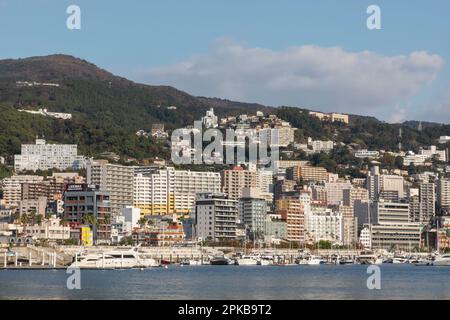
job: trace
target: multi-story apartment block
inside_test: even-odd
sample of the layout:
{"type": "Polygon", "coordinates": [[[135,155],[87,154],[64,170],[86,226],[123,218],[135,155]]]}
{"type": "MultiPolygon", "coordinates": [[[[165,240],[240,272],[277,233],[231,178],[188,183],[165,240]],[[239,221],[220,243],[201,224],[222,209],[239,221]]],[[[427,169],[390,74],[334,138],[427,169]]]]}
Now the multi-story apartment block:
{"type": "Polygon", "coordinates": [[[42,176],[26,175],[15,175],[8,178],[3,179],[2,183],[3,195],[3,199],[6,206],[17,207],[19,203],[22,199],[22,184],[30,183],[31,184],[36,183],[40,183],[44,180],[42,176]]]}
{"type": "Polygon", "coordinates": [[[293,198],[285,198],[276,201],[276,213],[280,215],[282,219],[286,221],[286,241],[299,242],[303,243],[305,240],[305,223],[304,208],[302,203],[299,199],[293,198]]]}
{"type": "Polygon", "coordinates": [[[315,242],[322,240],[329,241],[333,243],[343,244],[343,221],[342,216],[340,212],[335,212],[329,208],[324,210],[312,210],[309,214],[305,215],[305,229],[307,233],[309,238],[315,242]]]}
{"type": "Polygon", "coordinates": [[[42,139],[36,139],[36,144],[23,144],[21,150],[21,154],[14,157],[14,167],[16,172],[28,170],[33,171],[54,169],[65,170],[69,168],[77,170],[85,168],[86,160],[84,156],[78,156],[77,151],[77,145],[51,144],[46,144],[46,141],[42,139]]]}
{"type": "Polygon", "coordinates": [[[220,173],[210,172],[200,172],[185,170],[177,170],[170,167],[162,170],[157,170],[150,174],[137,174],[134,178],[134,193],[133,200],[134,206],[140,208],[142,215],[159,215],[176,214],[179,216],[185,216],[193,212],[195,205],[196,196],[200,193],[210,192],[217,193],[221,192],[221,178],[220,173]]]}
{"type": "Polygon", "coordinates": [[[246,170],[239,166],[229,170],[224,170],[222,173],[222,191],[228,195],[230,199],[237,200],[242,197],[242,192],[244,188],[258,188],[260,183],[257,171],[250,170],[246,170]]]}
{"type": "Polygon", "coordinates": [[[47,197],[48,201],[62,200],[63,193],[67,184],[84,183],[85,181],[84,177],[79,176],[77,173],[54,173],[52,177],[46,180],[38,182],[30,182],[22,183],[22,200],[27,200],[36,199],[39,197],[47,197]]]}
{"type": "Polygon", "coordinates": [[[267,212],[267,203],[265,199],[261,196],[259,189],[255,188],[246,188],[243,193],[243,197],[239,199],[239,215],[240,221],[244,223],[245,227],[249,230],[254,239],[257,238],[262,239],[264,235],[267,212]]]}
{"type": "Polygon", "coordinates": [[[128,206],[133,204],[133,187],[134,171],[133,167],[113,164],[108,163],[106,160],[101,160],[97,161],[89,161],[87,167],[87,185],[98,185],[101,190],[110,192],[109,193],[111,204],[111,209],[113,214],[119,214],[124,206],[128,206]]]}
{"type": "Polygon", "coordinates": [[[343,191],[343,205],[353,207],[356,200],[367,201],[369,200],[369,197],[368,190],[364,188],[356,187],[351,187],[353,188],[345,189],[343,191]]]}
{"type": "Polygon", "coordinates": [[[111,215],[112,211],[111,205],[110,196],[108,191],[98,189],[96,186],[84,184],[67,185],[64,195],[64,215],[71,227],[78,228],[82,227],[84,225],[89,225],[93,230],[94,238],[97,243],[109,243],[111,239],[111,215]],[[87,216],[91,216],[97,220],[97,223],[90,225],[87,216]]]}
{"type": "Polygon", "coordinates": [[[28,215],[33,214],[37,216],[40,216],[45,217],[46,211],[47,202],[47,198],[45,197],[38,197],[37,199],[27,200],[23,200],[19,202],[19,205],[18,210],[20,215],[28,215]]]}
{"type": "Polygon", "coordinates": [[[404,181],[403,177],[395,175],[382,175],[379,171],[379,167],[375,166],[370,171],[367,177],[367,188],[369,191],[369,196],[371,200],[376,200],[382,191],[394,191],[398,192],[398,197],[403,199],[404,195],[404,181]]]}
{"type": "Polygon", "coordinates": [[[428,224],[435,215],[436,200],[435,183],[423,183],[419,185],[420,208],[420,216],[419,221],[412,221],[415,222],[419,222],[424,224],[428,224]]]}
{"type": "Polygon", "coordinates": [[[237,225],[239,220],[238,213],[238,203],[236,200],[230,199],[224,194],[205,193],[199,195],[196,201],[195,221],[197,238],[202,239],[209,239],[213,241],[235,240],[237,235],[236,233],[237,225]]]}
{"type": "Polygon", "coordinates": [[[448,179],[442,179],[437,181],[437,201],[440,208],[446,212],[450,212],[450,180],[448,179]]]}
{"type": "Polygon", "coordinates": [[[344,200],[344,190],[349,190],[352,186],[350,182],[351,181],[345,180],[347,181],[330,182],[325,183],[325,189],[327,193],[327,201],[328,205],[337,205],[341,204],[344,200]]]}
{"type": "Polygon", "coordinates": [[[328,177],[326,169],[321,167],[315,167],[306,165],[304,166],[296,166],[292,168],[287,169],[286,174],[289,179],[297,181],[311,181],[320,182],[327,181],[328,177]]]}

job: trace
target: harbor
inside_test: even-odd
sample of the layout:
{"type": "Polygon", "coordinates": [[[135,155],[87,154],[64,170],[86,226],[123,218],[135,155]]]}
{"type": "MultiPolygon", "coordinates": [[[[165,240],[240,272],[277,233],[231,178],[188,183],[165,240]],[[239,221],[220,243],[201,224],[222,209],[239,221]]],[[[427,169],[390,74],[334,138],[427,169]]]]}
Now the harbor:
{"type": "Polygon", "coordinates": [[[74,267],[82,269],[141,269],[174,265],[189,266],[212,265],[263,266],[327,265],[411,264],[417,266],[450,265],[450,255],[429,253],[408,253],[402,252],[392,253],[384,251],[340,250],[317,250],[313,251],[289,249],[280,250],[274,249],[254,249],[244,252],[240,248],[186,247],[116,247],[102,246],[86,248],[77,246],[45,247],[38,247],[31,245],[7,248],[0,250],[1,263],[0,269],[23,270],[40,270],[63,269],[70,267],[74,267]]]}
{"type": "Polygon", "coordinates": [[[250,266],[243,267],[235,266],[222,267],[209,265],[195,266],[183,266],[173,265],[166,268],[158,268],[122,270],[81,270],[81,290],[67,290],[66,283],[69,276],[65,270],[38,270],[34,271],[22,270],[0,270],[0,299],[49,299],[54,300],[89,299],[101,299],[124,300],[130,299],[169,300],[175,299],[188,300],[242,300],[255,299],[260,300],[325,299],[363,300],[370,299],[431,299],[450,299],[450,290],[447,285],[450,280],[450,268],[430,267],[421,268],[410,264],[381,264],[381,290],[368,290],[366,283],[368,277],[366,265],[360,265],[274,266],[270,267],[250,266]]]}

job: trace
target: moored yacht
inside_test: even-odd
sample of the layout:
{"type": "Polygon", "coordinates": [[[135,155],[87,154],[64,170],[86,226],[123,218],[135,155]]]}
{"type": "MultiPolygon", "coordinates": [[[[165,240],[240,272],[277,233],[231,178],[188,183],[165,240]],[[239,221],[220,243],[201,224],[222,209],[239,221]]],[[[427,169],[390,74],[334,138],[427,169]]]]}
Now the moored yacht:
{"type": "Polygon", "coordinates": [[[241,257],[236,259],[236,261],[237,265],[242,266],[251,266],[258,265],[258,258],[253,256],[245,256],[245,255],[241,257]]]}
{"type": "Polygon", "coordinates": [[[357,257],[357,262],[361,264],[374,264],[378,265],[383,263],[383,259],[375,254],[371,253],[364,253],[358,256],[357,257]]]}
{"type": "Polygon", "coordinates": [[[324,264],[325,262],[321,257],[317,256],[310,256],[306,263],[308,265],[317,265],[324,264]]]}
{"type": "Polygon", "coordinates": [[[229,260],[223,256],[215,256],[210,259],[210,264],[213,265],[227,265],[229,264],[229,260]]]}
{"type": "Polygon", "coordinates": [[[450,266],[450,254],[444,254],[436,256],[435,260],[433,261],[433,265],[436,266],[450,266]]]}
{"type": "Polygon", "coordinates": [[[71,266],[72,267],[76,267],[82,269],[120,269],[143,268],[156,267],[160,266],[155,259],[142,257],[135,248],[127,251],[119,250],[111,250],[99,253],[88,253],[77,256],[71,266]]]}

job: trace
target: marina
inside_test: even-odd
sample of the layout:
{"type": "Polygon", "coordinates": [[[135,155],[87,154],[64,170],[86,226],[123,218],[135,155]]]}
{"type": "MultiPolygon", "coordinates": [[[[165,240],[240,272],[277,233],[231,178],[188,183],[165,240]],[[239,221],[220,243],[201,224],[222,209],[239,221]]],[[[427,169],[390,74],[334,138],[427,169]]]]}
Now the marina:
{"type": "Polygon", "coordinates": [[[241,267],[233,265],[222,267],[209,265],[195,266],[182,266],[174,265],[167,268],[158,268],[123,270],[81,270],[81,290],[67,290],[66,283],[68,276],[64,270],[37,270],[33,271],[23,270],[0,270],[0,299],[186,299],[190,300],[205,299],[237,300],[242,299],[273,299],[277,300],[294,299],[343,299],[348,300],[363,299],[450,299],[450,289],[447,284],[450,280],[450,268],[432,267],[421,268],[410,264],[381,264],[381,290],[368,290],[366,285],[367,277],[367,265],[322,265],[312,267],[307,265],[262,267],[258,266],[249,266],[241,267]]]}
{"type": "Polygon", "coordinates": [[[0,264],[0,269],[29,270],[65,269],[69,267],[83,269],[142,269],[173,265],[190,266],[216,265],[257,266],[284,266],[307,265],[313,266],[324,265],[359,265],[409,264],[417,266],[450,266],[450,255],[433,253],[413,253],[377,251],[320,250],[316,251],[290,249],[281,251],[270,249],[256,249],[243,253],[235,248],[189,248],[163,248],[139,247],[93,247],[89,248],[77,247],[69,248],[65,247],[55,248],[29,246],[4,249],[0,254],[3,258],[0,264]]]}

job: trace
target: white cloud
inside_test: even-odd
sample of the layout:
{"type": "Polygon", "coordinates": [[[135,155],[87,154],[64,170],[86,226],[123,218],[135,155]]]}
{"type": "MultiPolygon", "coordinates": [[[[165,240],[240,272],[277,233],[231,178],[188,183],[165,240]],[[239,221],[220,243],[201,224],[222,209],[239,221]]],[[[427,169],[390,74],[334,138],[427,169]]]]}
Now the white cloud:
{"type": "Polygon", "coordinates": [[[419,120],[436,122],[441,123],[450,123],[450,83],[445,88],[437,92],[430,100],[426,105],[415,112],[413,116],[414,118],[419,120]]]}
{"type": "Polygon", "coordinates": [[[340,111],[350,113],[384,115],[384,120],[392,117],[391,110],[400,103],[413,96],[426,85],[434,80],[445,63],[440,56],[422,51],[413,52],[407,55],[385,56],[369,51],[349,52],[340,47],[321,47],[309,45],[288,48],[280,51],[249,47],[244,44],[226,40],[218,41],[210,53],[192,58],[182,62],[149,70],[134,75],[136,79],[147,83],[171,85],[195,95],[211,96],[251,102],[258,102],[275,106],[282,105],[303,106],[328,111],[340,111]]]}

